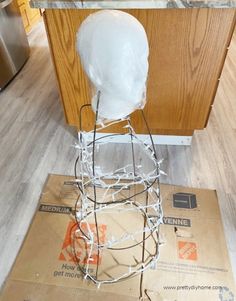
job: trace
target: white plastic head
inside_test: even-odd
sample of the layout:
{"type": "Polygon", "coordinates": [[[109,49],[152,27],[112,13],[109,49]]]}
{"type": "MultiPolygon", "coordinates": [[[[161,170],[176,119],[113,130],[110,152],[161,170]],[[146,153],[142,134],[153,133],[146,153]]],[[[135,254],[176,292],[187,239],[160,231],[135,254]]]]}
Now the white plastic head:
{"type": "Polygon", "coordinates": [[[92,99],[92,108],[95,113],[97,105],[97,94],[100,90],[100,97],[98,114],[100,118],[104,118],[112,120],[125,117],[137,109],[144,107],[146,95],[146,84],[148,69],[148,58],[149,50],[147,37],[144,28],[138,20],[129,14],[118,10],[103,10],[92,14],[87,17],[80,27],[77,34],[77,48],[84,68],[87,75],[95,87],[95,94],[92,99]]]}

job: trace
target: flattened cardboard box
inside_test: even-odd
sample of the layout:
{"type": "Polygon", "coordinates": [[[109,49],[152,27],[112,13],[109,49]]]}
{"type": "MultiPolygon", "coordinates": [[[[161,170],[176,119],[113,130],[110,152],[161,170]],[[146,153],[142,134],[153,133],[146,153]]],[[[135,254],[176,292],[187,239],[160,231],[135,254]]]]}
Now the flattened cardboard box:
{"type": "MultiPolygon", "coordinates": [[[[148,295],[146,300],[159,301],[169,301],[222,300],[233,301],[236,295],[233,277],[228,256],[216,193],[214,190],[193,189],[168,185],[162,185],[162,192],[164,215],[164,223],[161,227],[161,238],[163,242],[159,261],[155,269],[150,269],[144,273],[144,288],[148,295]],[[192,208],[185,205],[181,208],[180,203],[175,207],[176,192],[197,199],[192,208]]],[[[116,284],[102,285],[99,289],[92,283],[84,280],[73,258],[72,249],[67,235],[74,224],[72,211],[77,194],[76,189],[69,185],[64,185],[64,181],[69,181],[72,177],[50,175],[42,193],[39,206],[24,243],[3,289],[0,297],[0,301],[54,301],[95,300],[130,301],[139,299],[139,276],[116,284]]]]}

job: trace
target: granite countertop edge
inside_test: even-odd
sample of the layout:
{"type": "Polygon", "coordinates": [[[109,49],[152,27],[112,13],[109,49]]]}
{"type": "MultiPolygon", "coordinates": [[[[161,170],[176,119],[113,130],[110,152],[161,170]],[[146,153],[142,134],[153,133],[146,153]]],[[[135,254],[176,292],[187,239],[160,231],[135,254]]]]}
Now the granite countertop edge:
{"type": "Polygon", "coordinates": [[[136,9],[163,9],[178,8],[182,9],[191,8],[236,8],[236,0],[96,0],[84,0],[78,1],[68,0],[31,0],[29,5],[33,8],[56,9],[127,9],[131,8],[136,9]]]}

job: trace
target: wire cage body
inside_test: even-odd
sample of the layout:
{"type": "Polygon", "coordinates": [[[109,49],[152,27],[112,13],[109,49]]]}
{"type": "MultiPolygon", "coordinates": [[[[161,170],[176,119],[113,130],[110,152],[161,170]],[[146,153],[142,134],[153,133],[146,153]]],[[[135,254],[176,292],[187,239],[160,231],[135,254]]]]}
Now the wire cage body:
{"type": "Polygon", "coordinates": [[[133,129],[129,116],[123,119],[105,123],[100,123],[98,119],[98,107],[93,131],[85,132],[81,129],[79,135],[79,142],[77,146],[79,154],[75,163],[75,178],[80,192],[75,207],[75,212],[77,224],[76,239],[80,243],[73,248],[79,267],[85,278],[89,279],[98,285],[102,284],[119,282],[139,274],[143,275],[145,270],[155,265],[159,256],[159,226],[162,222],[163,213],[162,212],[159,181],[160,175],[160,163],[157,159],[156,152],[150,132],[143,113],[143,117],[149,132],[148,142],[141,141],[133,129]],[[109,154],[109,147],[119,135],[126,135],[130,142],[124,156],[125,160],[116,160],[108,155],[105,156],[110,163],[108,169],[104,166],[104,153],[109,154]],[[117,134],[106,134],[101,136],[100,132],[115,124],[120,125],[122,132],[117,134]]]}

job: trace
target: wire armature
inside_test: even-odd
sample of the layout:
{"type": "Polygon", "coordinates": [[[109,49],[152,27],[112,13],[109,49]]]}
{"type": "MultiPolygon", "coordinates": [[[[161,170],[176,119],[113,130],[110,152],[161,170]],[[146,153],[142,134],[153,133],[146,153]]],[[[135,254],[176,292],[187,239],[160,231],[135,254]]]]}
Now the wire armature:
{"type": "Polygon", "coordinates": [[[82,106],[80,117],[81,125],[78,146],[79,154],[75,162],[75,180],[79,189],[80,193],[75,205],[75,213],[77,224],[76,238],[83,247],[83,252],[74,246],[74,254],[85,279],[89,279],[98,285],[119,282],[140,274],[140,300],[143,300],[143,271],[155,265],[159,257],[159,226],[162,222],[163,213],[161,205],[160,188],[160,166],[151,134],[143,112],[142,117],[149,133],[149,142],[144,142],[139,139],[132,126],[129,116],[123,119],[104,123],[98,120],[99,104],[99,93],[98,96],[95,123],[93,131],[87,132],[83,131],[82,124],[82,111],[91,105],[82,106]],[[99,154],[105,149],[109,148],[109,143],[118,135],[124,135],[129,137],[131,148],[131,161],[109,171],[105,171],[98,163],[99,154]],[[122,124],[126,133],[97,135],[102,131],[115,124],[122,124]],[[141,152],[149,161],[151,168],[147,170],[140,164],[137,156],[141,152]]]}

